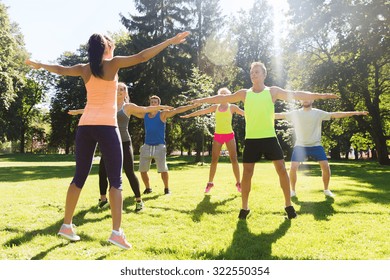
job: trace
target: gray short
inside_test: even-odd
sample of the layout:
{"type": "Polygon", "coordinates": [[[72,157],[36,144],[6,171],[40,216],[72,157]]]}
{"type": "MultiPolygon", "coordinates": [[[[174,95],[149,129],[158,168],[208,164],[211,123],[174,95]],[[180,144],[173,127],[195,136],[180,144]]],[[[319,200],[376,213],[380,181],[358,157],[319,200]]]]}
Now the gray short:
{"type": "Polygon", "coordinates": [[[141,172],[145,172],[149,171],[152,159],[154,159],[156,163],[157,169],[159,173],[168,171],[168,167],[166,161],[166,145],[162,144],[155,146],[145,144],[141,146],[140,151],[139,171],[141,172]]]}

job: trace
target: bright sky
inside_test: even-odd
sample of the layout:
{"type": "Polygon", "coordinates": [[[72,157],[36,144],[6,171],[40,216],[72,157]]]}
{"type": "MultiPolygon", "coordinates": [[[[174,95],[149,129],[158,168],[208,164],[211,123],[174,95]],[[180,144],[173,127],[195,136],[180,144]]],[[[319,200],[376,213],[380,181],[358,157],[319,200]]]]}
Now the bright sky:
{"type": "MultiPolygon", "coordinates": [[[[109,31],[113,33],[125,29],[120,22],[119,12],[126,16],[130,13],[135,13],[134,2],[131,0],[115,0],[109,6],[110,1],[100,0],[0,0],[4,4],[9,7],[8,12],[11,21],[18,23],[24,36],[26,47],[32,58],[44,62],[52,62],[56,59],[65,51],[75,51],[82,44],[86,43],[90,35],[96,32],[105,33],[109,31]]],[[[220,4],[224,12],[228,14],[236,12],[241,8],[248,10],[253,4],[253,0],[220,0],[220,4]]]]}

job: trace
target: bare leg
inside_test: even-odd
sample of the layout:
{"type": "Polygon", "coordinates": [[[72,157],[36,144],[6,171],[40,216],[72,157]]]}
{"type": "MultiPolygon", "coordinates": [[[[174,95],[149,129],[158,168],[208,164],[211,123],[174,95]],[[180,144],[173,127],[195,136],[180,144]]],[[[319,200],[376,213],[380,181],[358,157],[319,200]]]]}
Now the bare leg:
{"type": "Polygon", "coordinates": [[[229,152],[229,155],[233,170],[234,175],[236,180],[236,183],[240,183],[240,171],[238,162],[237,158],[236,143],[234,137],[232,140],[226,143],[227,148],[229,152]]]}
{"type": "Polygon", "coordinates": [[[161,172],[161,177],[163,181],[165,189],[166,188],[168,188],[169,184],[168,186],[169,182],[169,177],[168,172],[161,172]]]}
{"type": "Polygon", "coordinates": [[[320,166],[322,171],[322,178],[323,182],[324,190],[328,190],[329,189],[329,185],[331,174],[331,172],[329,164],[327,160],[323,160],[325,161],[319,161],[320,166]]]}
{"type": "Polygon", "coordinates": [[[117,189],[113,187],[110,187],[109,193],[111,209],[112,221],[112,226],[113,230],[119,231],[121,223],[122,214],[123,202],[122,195],[122,191],[117,189]]]}
{"type": "Polygon", "coordinates": [[[282,189],[285,201],[285,205],[286,207],[291,206],[290,189],[290,183],[288,174],[285,167],[285,163],[284,160],[274,160],[273,163],[275,167],[277,173],[279,177],[280,185],[282,189]]]}
{"type": "Polygon", "coordinates": [[[147,172],[139,172],[141,173],[141,177],[144,184],[146,188],[150,188],[150,186],[149,177],[147,172]]]}
{"type": "Polygon", "coordinates": [[[81,189],[77,187],[73,182],[69,187],[67,193],[66,201],[65,210],[64,224],[72,224],[72,220],[77,203],[81,192],[81,189]]]}
{"type": "Polygon", "coordinates": [[[213,182],[216,172],[218,162],[220,153],[222,146],[222,144],[216,141],[213,141],[212,152],[212,156],[210,168],[209,173],[209,182],[213,182]]]}
{"type": "Polygon", "coordinates": [[[241,183],[242,193],[241,191],[242,201],[242,209],[248,210],[249,208],[248,199],[249,201],[249,194],[251,190],[251,180],[253,175],[255,164],[256,163],[243,163],[243,175],[241,183]]]}
{"type": "Polygon", "coordinates": [[[290,173],[290,178],[291,190],[295,191],[296,184],[297,180],[297,173],[299,166],[299,162],[293,161],[292,160],[290,170],[289,175],[290,173]]]}

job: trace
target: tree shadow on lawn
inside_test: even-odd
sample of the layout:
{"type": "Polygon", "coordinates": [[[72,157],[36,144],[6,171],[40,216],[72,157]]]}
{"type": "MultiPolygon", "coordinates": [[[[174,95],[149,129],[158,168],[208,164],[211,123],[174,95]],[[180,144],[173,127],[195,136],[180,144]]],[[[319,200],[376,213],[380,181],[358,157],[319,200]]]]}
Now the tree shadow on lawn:
{"type": "Polygon", "coordinates": [[[326,197],[326,200],[313,202],[314,201],[299,201],[298,197],[295,196],[290,199],[296,204],[300,206],[300,210],[296,212],[298,212],[298,214],[311,214],[314,216],[315,220],[329,220],[329,217],[334,215],[335,211],[332,204],[334,203],[334,199],[331,197],[326,197]]]}
{"type": "Polygon", "coordinates": [[[280,227],[269,233],[252,234],[248,227],[247,220],[239,220],[235,231],[233,234],[233,239],[231,245],[225,250],[218,254],[214,254],[209,252],[202,252],[198,255],[204,258],[218,260],[268,260],[287,259],[278,257],[272,255],[272,244],[274,243],[279,239],[286,235],[287,232],[291,225],[291,220],[286,219],[278,226],[280,227]]]}
{"type": "MultiPolygon", "coordinates": [[[[16,228],[7,227],[1,230],[9,232],[22,233],[22,235],[11,239],[3,244],[4,247],[20,246],[29,242],[33,240],[36,236],[45,235],[49,235],[53,236],[57,234],[60,228],[63,223],[62,219],[45,228],[37,230],[27,231],[26,232],[16,228]]],[[[83,225],[89,223],[93,223],[104,220],[112,216],[109,213],[103,217],[90,219],[91,218],[85,218],[86,213],[97,213],[102,212],[95,206],[88,209],[80,211],[73,217],[73,222],[77,225],[83,225]]],[[[60,244],[53,247],[45,251],[41,252],[37,254],[32,258],[36,259],[41,259],[45,256],[52,250],[65,246],[60,244]]],[[[84,233],[76,232],[81,238],[83,240],[90,241],[95,239],[84,233]]],[[[62,240],[67,240],[60,237],[58,237],[62,240]]]]}
{"type": "MultiPolygon", "coordinates": [[[[390,186],[389,182],[390,174],[390,168],[382,166],[374,162],[350,162],[337,161],[333,162],[329,162],[332,174],[332,178],[343,177],[347,177],[351,178],[357,182],[357,184],[368,184],[372,186],[373,190],[379,191],[382,193],[365,191],[366,189],[358,191],[354,190],[355,194],[354,195],[364,197],[376,203],[386,204],[387,205],[390,200],[390,186]]],[[[304,164],[304,168],[301,172],[306,175],[321,178],[321,170],[318,163],[314,162],[311,164],[304,164]]],[[[347,193],[351,190],[338,190],[336,193],[342,195],[343,192],[347,193]]],[[[298,181],[300,175],[298,173],[298,181]]]]}
{"type": "Polygon", "coordinates": [[[0,155],[0,161],[5,162],[9,161],[10,162],[64,162],[68,161],[73,162],[75,161],[75,155],[73,154],[66,155],[64,154],[34,154],[24,153],[26,154],[18,153],[12,153],[14,154],[0,155]]]}

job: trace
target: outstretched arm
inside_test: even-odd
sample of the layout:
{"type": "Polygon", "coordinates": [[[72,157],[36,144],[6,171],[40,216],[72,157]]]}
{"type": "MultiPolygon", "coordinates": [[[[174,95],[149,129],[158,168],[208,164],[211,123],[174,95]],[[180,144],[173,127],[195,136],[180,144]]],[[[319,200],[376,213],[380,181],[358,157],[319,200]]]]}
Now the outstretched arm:
{"type": "Polygon", "coordinates": [[[246,116],[245,115],[244,109],[243,111],[241,108],[234,104],[232,104],[231,107],[232,113],[234,113],[238,114],[242,116],[246,116]]]}
{"type": "Polygon", "coordinates": [[[208,103],[212,104],[231,103],[236,103],[241,101],[245,101],[246,93],[246,91],[247,90],[243,89],[238,91],[233,94],[227,95],[217,95],[203,98],[195,99],[190,102],[194,103],[208,103]]]}
{"type": "Polygon", "coordinates": [[[128,56],[115,56],[112,60],[114,64],[115,64],[117,68],[124,68],[132,66],[140,63],[145,62],[154,57],[170,45],[180,44],[186,41],[186,37],[191,33],[187,31],[188,32],[183,32],[179,33],[175,36],[169,39],[168,39],[161,43],[152,47],[146,49],[134,55],[128,56]]]}
{"type": "Polygon", "coordinates": [[[177,114],[185,112],[189,110],[197,107],[201,105],[197,103],[198,104],[194,104],[182,106],[175,108],[172,110],[167,111],[163,111],[161,114],[161,117],[162,121],[166,121],[166,119],[174,116],[177,114]]]}
{"type": "Polygon", "coordinates": [[[189,114],[180,116],[180,118],[188,118],[203,115],[210,113],[216,112],[215,111],[218,105],[214,105],[207,107],[207,108],[196,111],[189,114]]]}
{"type": "Polygon", "coordinates": [[[126,103],[124,106],[124,110],[125,112],[128,116],[133,114],[134,115],[143,115],[147,113],[154,112],[161,110],[169,110],[173,108],[172,106],[161,105],[155,106],[139,106],[133,103],[126,103]]]}
{"type": "Polygon", "coordinates": [[[68,113],[70,115],[77,115],[82,114],[84,113],[84,109],[77,109],[73,110],[69,110],[68,113]]]}
{"type": "Polygon", "coordinates": [[[349,112],[332,112],[331,114],[331,118],[337,119],[338,118],[343,118],[353,116],[364,115],[368,115],[368,112],[364,111],[353,111],[349,112]]]}
{"type": "Polygon", "coordinates": [[[46,64],[34,61],[27,59],[25,62],[26,64],[31,66],[35,69],[39,69],[42,68],[50,72],[55,73],[60,75],[71,76],[82,76],[83,72],[83,68],[86,64],[79,64],[72,66],[64,66],[58,65],[46,64]]]}
{"type": "Polygon", "coordinates": [[[306,91],[291,91],[283,89],[279,87],[274,86],[270,88],[270,91],[274,102],[278,99],[287,101],[292,100],[308,100],[327,99],[331,99],[340,98],[337,95],[328,93],[314,93],[306,91]]]}

